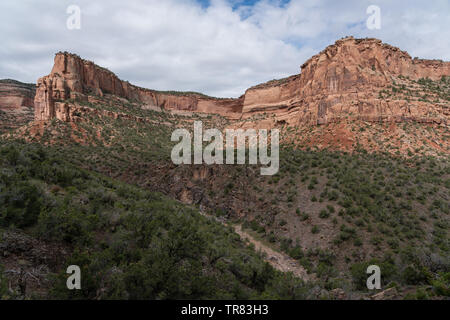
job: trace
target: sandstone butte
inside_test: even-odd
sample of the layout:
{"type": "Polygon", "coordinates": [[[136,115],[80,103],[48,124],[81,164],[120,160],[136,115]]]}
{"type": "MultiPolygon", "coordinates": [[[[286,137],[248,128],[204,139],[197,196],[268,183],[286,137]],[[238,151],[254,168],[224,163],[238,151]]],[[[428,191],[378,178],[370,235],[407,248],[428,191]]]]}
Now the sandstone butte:
{"type": "Polygon", "coordinates": [[[412,59],[408,53],[374,38],[358,39],[348,37],[339,40],[305,62],[301,67],[301,73],[284,79],[271,81],[249,88],[241,97],[234,99],[218,99],[194,93],[175,94],[141,88],[121,80],[113,73],[73,54],[64,52],[56,54],[53,68],[50,74],[38,80],[35,101],[35,120],[44,121],[56,118],[65,121],[72,121],[75,105],[67,101],[88,100],[93,96],[102,96],[110,94],[139,103],[151,108],[219,114],[240,124],[243,128],[253,126],[269,128],[280,123],[290,126],[309,125],[319,125],[351,118],[372,122],[389,121],[399,122],[408,120],[429,123],[437,123],[446,127],[449,115],[448,106],[428,102],[381,98],[378,92],[389,87],[399,76],[412,80],[423,78],[438,80],[443,76],[450,76],[450,62],[435,60],[412,59]],[[265,119],[252,121],[259,114],[270,114],[265,119]]]}

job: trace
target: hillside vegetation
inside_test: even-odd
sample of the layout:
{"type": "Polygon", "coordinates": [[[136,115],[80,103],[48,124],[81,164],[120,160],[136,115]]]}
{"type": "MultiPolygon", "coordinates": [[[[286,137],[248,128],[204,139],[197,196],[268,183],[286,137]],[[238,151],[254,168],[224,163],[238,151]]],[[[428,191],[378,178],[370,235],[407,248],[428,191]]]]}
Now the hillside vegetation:
{"type": "MultiPolygon", "coordinates": [[[[365,287],[366,267],[374,263],[381,267],[383,288],[395,287],[399,298],[440,298],[449,296],[450,273],[449,208],[450,199],[449,132],[445,125],[408,121],[401,123],[374,123],[345,119],[341,122],[312,127],[291,127],[281,124],[280,172],[273,176],[261,176],[258,165],[174,165],[169,156],[174,143],[169,140],[173,130],[180,127],[192,129],[194,120],[202,120],[204,129],[213,127],[223,130],[230,122],[216,115],[188,114],[184,115],[149,110],[143,105],[106,95],[87,101],[68,101],[84,111],[75,114],[72,122],[53,121],[32,123],[6,136],[1,145],[0,222],[3,232],[2,250],[9,253],[1,261],[6,271],[2,274],[16,284],[15,295],[23,296],[20,279],[27,272],[40,281],[30,280],[30,293],[56,298],[331,298],[333,290],[343,290],[349,298],[360,298],[370,294],[365,287]],[[200,214],[202,212],[230,224],[240,225],[258,241],[293,258],[318,281],[306,285],[301,280],[274,270],[230,229],[200,214]],[[85,273],[83,290],[74,295],[66,290],[64,265],[81,264],[85,273]]],[[[448,100],[448,79],[412,81],[402,76],[388,91],[379,92],[382,99],[431,100],[445,110],[448,100]]],[[[10,291],[0,285],[3,295],[10,295],[10,291]]]]}
{"type": "Polygon", "coordinates": [[[4,143],[0,148],[1,161],[0,188],[0,219],[2,246],[8,256],[0,261],[10,272],[3,276],[0,294],[4,298],[26,296],[50,298],[127,299],[192,299],[307,298],[308,291],[302,281],[276,271],[265,262],[230,229],[211,219],[201,216],[197,210],[169,199],[161,194],[149,192],[75,167],[64,159],[64,155],[57,155],[44,149],[40,146],[17,143],[4,143]],[[83,271],[82,291],[67,291],[65,267],[72,264],[79,265],[83,271]],[[52,252],[53,256],[63,255],[58,264],[45,261],[45,246],[50,246],[60,252],[52,252]],[[28,288],[36,288],[36,283],[43,285],[45,290],[27,292],[23,283],[28,281],[28,288]],[[13,294],[4,287],[5,281],[12,281],[14,290],[13,294]],[[44,263],[49,269],[45,272],[37,273],[35,269],[44,263]],[[13,273],[17,259],[20,259],[21,273],[13,273]],[[31,246],[30,250],[23,251],[24,244],[31,246]]]}
{"type": "MultiPolygon", "coordinates": [[[[414,155],[407,158],[393,156],[387,152],[369,153],[361,148],[352,153],[329,150],[321,150],[285,145],[280,152],[280,173],[271,177],[260,176],[258,166],[214,166],[199,165],[175,166],[170,159],[170,132],[177,126],[191,127],[193,118],[176,116],[152,111],[151,121],[145,122],[87,115],[85,121],[69,124],[55,120],[44,128],[43,134],[29,138],[47,145],[47,149],[70,160],[72,165],[105,175],[148,190],[161,192],[170,197],[198,206],[222,219],[241,224],[261,240],[296,259],[312,274],[316,274],[321,287],[330,290],[342,288],[350,294],[363,289],[366,277],[364,266],[375,263],[384,267],[383,286],[396,285],[402,293],[439,283],[445,283],[450,267],[448,228],[449,220],[450,170],[447,159],[414,155]]],[[[214,126],[214,118],[204,118],[205,126],[214,126]]]]}

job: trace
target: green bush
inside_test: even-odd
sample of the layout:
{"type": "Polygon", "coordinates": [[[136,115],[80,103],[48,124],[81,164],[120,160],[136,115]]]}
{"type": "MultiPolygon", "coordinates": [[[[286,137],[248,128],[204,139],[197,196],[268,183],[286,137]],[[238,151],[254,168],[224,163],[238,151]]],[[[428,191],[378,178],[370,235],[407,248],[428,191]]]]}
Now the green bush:
{"type": "Polygon", "coordinates": [[[319,214],[319,216],[321,219],[325,219],[329,217],[330,215],[330,213],[326,210],[321,210],[319,214]]]}
{"type": "Polygon", "coordinates": [[[436,279],[431,281],[431,283],[433,287],[434,292],[439,296],[450,297],[450,272],[445,273],[439,274],[439,277],[436,279]]]}
{"type": "Polygon", "coordinates": [[[402,279],[406,284],[413,285],[423,284],[428,283],[428,276],[429,272],[422,267],[418,267],[414,265],[409,265],[403,270],[402,275],[402,279]]]}
{"type": "Polygon", "coordinates": [[[296,245],[298,246],[296,246],[289,250],[289,255],[293,258],[297,260],[298,260],[304,257],[304,255],[303,251],[300,246],[296,245]]]}
{"type": "Polygon", "coordinates": [[[94,215],[88,216],[82,214],[77,209],[71,208],[58,207],[50,210],[44,210],[39,217],[38,226],[38,233],[41,238],[56,241],[63,241],[72,244],[87,245],[91,243],[93,237],[92,232],[95,228],[98,217],[94,215]]]}
{"type": "Polygon", "coordinates": [[[43,194],[39,188],[26,181],[24,182],[19,182],[9,186],[9,188],[0,194],[0,226],[8,227],[14,225],[21,228],[30,226],[36,223],[43,204],[43,194]]]}

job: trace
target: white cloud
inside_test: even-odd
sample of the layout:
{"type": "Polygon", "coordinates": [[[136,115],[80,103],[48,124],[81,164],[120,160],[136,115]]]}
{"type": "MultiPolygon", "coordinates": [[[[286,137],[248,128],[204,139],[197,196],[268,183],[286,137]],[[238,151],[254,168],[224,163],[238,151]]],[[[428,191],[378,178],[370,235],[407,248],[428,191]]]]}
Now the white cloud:
{"type": "Polygon", "coordinates": [[[31,0],[2,0],[0,4],[0,29],[2,33],[0,52],[0,78],[7,77],[34,83],[37,78],[49,73],[53,60],[53,54],[58,51],[71,51],[110,69],[124,79],[141,86],[164,90],[194,90],[217,96],[239,96],[249,86],[272,79],[298,73],[300,65],[308,58],[339,38],[350,34],[360,37],[376,37],[410,52],[412,56],[450,60],[450,44],[447,29],[450,24],[450,3],[446,0],[438,0],[429,2],[400,0],[396,1],[381,0],[373,1],[293,0],[286,4],[273,0],[262,0],[251,6],[241,6],[234,10],[232,5],[240,1],[213,0],[208,8],[193,0],[127,0],[94,1],[86,0],[43,0],[38,2],[31,0]],[[82,11],[82,30],[66,30],[66,7],[72,4],[78,4],[82,11]],[[367,30],[365,26],[366,9],[371,3],[381,7],[382,30],[367,30]]]}

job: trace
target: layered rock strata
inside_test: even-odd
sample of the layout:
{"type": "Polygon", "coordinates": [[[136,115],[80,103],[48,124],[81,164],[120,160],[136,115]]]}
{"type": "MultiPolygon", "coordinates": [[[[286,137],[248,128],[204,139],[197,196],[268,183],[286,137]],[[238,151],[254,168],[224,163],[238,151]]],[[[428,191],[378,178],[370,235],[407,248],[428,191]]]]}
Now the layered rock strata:
{"type": "Polygon", "coordinates": [[[433,122],[447,124],[449,108],[445,105],[406,99],[380,97],[380,92],[390,87],[399,77],[413,81],[423,78],[438,80],[445,76],[450,76],[450,63],[437,60],[412,59],[406,52],[375,39],[356,39],[349,37],[338,41],[304,63],[301,67],[301,73],[281,80],[276,80],[250,88],[239,99],[218,99],[195,93],[162,92],[141,88],[121,80],[113,73],[75,55],[68,53],[56,53],[54,67],[50,74],[38,80],[35,101],[35,120],[47,120],[55,118],[70,122],[70,99],[86,100],[88,95],[102,96],[110,94],[132,101],[138,102],[149,108],[155,108],[219,114],[230,119],[250,120],[241,126],[251,124],[251,119],[258,115],[271,115],[270,120],[265,120],[268,127],[279,123],[293,126],[304,124],[324,124],[350,118],[372,121],[399,121],[410,120],[422,122],[433,122]]]}
{"type": "Polygon", "coordinates": [[[4,129],[12,129],[21,126],[34,119],[33,111],[36,88],[34,84],[28,84],[13,80],[7,79],[3,80],[0,80],[0,132],[4,129]]]}

